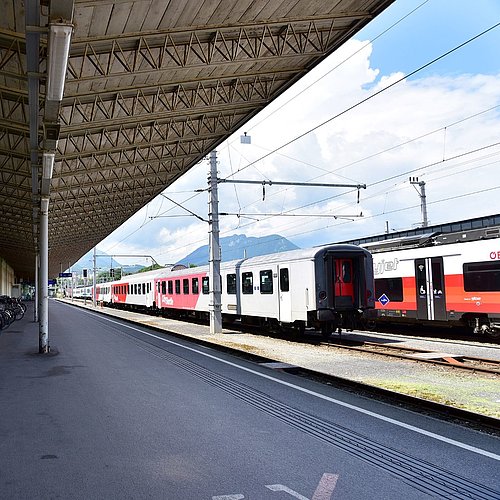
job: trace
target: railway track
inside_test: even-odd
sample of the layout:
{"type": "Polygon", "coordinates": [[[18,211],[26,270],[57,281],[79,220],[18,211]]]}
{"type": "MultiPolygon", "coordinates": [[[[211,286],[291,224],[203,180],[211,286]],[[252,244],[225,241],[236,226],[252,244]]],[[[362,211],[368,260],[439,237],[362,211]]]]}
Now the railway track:
{"type": "Polygon", "coordinates": [[[327,342],[321,342],[321,345],[332,346],[337,348],[396,358],[422,362],[454,368],[491,374],[500,375],[500,361],[495,359],[484,358],[466,355],[448,353],[441,351],[432,351],[418,348],[389,345],[386,343],[382,343],[367,341],[355,341],[343,339],[333,339],[327,342]]]}

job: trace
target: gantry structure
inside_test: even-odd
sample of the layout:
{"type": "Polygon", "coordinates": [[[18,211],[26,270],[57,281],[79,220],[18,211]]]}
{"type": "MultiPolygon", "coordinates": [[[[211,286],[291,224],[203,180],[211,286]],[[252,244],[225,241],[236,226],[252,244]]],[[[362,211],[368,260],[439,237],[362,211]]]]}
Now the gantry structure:
{"type": "Polygon", "coordinates": [[[390,5],[393,0],[0,0],[0,256],[13,268],[18,280],[33,281],[40,262],[47,262],[44,277],[53,277],[73,263],[193,166],[241,126],[390,5]]]}

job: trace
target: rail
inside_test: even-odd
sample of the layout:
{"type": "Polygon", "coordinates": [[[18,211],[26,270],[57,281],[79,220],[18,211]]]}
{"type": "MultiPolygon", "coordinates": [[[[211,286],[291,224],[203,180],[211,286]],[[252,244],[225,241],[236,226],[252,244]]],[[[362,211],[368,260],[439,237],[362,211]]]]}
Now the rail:
{"type": "Polygon", "coordinates": [[[361,342],[342,339],[337,341],[321,342],[321,345],[326,345],[338,348],[395,358],[427,363],[454,368],[493,374],[500,375],[500,361],[492,359],[434,351],[409,347],[401,347],[374,342],[366,341],[361,342]]]}

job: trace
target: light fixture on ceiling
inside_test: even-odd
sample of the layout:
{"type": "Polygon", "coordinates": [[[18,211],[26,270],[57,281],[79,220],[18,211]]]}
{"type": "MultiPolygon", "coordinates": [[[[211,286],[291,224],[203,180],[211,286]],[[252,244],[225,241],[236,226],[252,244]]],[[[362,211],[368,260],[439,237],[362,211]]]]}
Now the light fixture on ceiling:
{"type": "Polygon", "coordinates": [[[42,214],[44,214],[48,213],[48,211],[50,199],[49,197],[41,197],[40,202],[40,209],[42,214]]]}
{"type": "Polygon", "coordinates": [[[47,90],[46,99],[50,101],[61,101],[63,96],[66,73],[72,32],[74,27],[70,24],[49,24],[49,47],[48,58],[47,81],[47,90]]]}
{"type": "Polygon", "coordinates": [[[43,153],[42,168],[42,178],[50,180],[52,178],[54,165],[55,155],[54,153],[43,153]]]}

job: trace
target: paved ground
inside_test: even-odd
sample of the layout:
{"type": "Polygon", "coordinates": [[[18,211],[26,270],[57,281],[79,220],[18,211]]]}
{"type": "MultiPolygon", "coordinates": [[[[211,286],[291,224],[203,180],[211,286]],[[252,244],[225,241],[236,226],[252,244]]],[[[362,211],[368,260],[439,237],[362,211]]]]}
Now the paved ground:
{"type": "MultiPolygon", "coordinates": [[[[113,309],[97,307],[96,312],[119,317],[145,325],[237,349],[318,372],[361,382],[378,387],[437,402],[500,419],[500,376],[469,372],[410,361],[404,361],[359,353],[347,352],[338,348],[300,344],[296,342],[259,335],[238,332],[226,329],[220,335],[211,335],[208,326],[193,324],[113,309]]],[[[405,343],[416,347],[474,356],[500,359],[500,346],[491,345],[481,346],[473,346],[467,342],[439,344],[438,350],[434,339],[416,339],[405,343]]],[[[384,337],[380,334],[358,333],[343,334],[347,338],[369,336],[378,340],[383,337],[387,342],[394,342],[394,337],[390,335],[384,337]]],[[[75,301],[74,305],[83,306],[80,302],[75,301]]],[[[93,309],[90,303],[84,306],[93,309]]]]}
{"type": "MultiPolygon", "coordinates": [[[[50,300],[49,315],[51,354],[38,355],[38,326],[29,315],[0,333],[0,498],[37,500],[58,499],[187,499],[228,500],[249,499],[268,500],[294,498],[319,500],[368,498],[376,500],[439,498],[469,498],[491,500],[500,499],[498,440],[497,436],[356,393],[278,370],[184,338],[163,335],[146,327],[50,300]]],[[[206,330],[195,325],[178,324],[179,329],[193,329],[194,334],[205,335],[206,330]]],[[[286,343],[289,352],[305,352],[303,346],[286,343]]],[[[230,333],[218,336],[218,343],[239,335],[230,333]]],[[[261,338],[271,346],[279,344],[271,339],[261,338]]]]}

